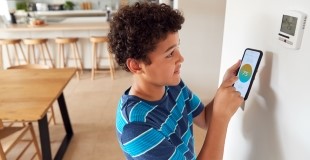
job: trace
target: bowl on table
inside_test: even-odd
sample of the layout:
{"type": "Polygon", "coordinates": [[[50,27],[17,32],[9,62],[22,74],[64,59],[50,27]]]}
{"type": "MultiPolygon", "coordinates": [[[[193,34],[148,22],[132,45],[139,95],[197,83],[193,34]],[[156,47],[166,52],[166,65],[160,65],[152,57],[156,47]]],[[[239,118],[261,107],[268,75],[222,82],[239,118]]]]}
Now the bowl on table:
{"type": "Polygon", "coordinates": [[[29,19],[29,26],[41,26],[46,25],[45,21],[41,19],[36,18],[33,18],[29,19]]]}

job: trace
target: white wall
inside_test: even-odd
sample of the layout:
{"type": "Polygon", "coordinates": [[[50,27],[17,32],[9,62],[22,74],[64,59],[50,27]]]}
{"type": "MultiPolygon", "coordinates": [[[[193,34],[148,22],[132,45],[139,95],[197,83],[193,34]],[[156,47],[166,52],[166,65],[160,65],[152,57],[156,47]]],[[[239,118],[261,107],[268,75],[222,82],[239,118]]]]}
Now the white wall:
{"type": "Polygon", "coordinates": [[[181,71],[183,80],[187,83],[194,92],[198,94],[203,101],[207,101],[214,97],[217,87],[219,74],[222,43],[224,25],[225,7],[226,0],[179,0],[179,4],[178,8],[184,13],[185,18],[185,22],[180,33],[180,48],[185,60],[182,66],[182,71],[181,71]]]}
{"type": "Polygon", "coordinates": [[[0,4],[1,8],[0,12],[0,16],[4,16],[3,17],[7,19],[5,20],[10,20],[10,16],[9,12],[8,3],[7,1],[0,0],[0,4]]]}
{"type": "Polygon", "coordinates": [[[309,123],[310,119],[310,104],[309,98],[310,82],[309,84],[310,74],[309,70],[310,68],[310,27],[309,18],[304,33],[302,45],[300,50],[293,50],[284,48],[278,43],[277,36],[280,28],[281,14],[284,10],[296,9],[304,12],[310,16],[310,0],[250,0],[227,0],[224,35],[221,64],[221,78],[226,68],[232,64],[239,58],[241,58],[244,49],[248,47],[260,49],[265,53],[264,57],[250,95],[247,101],[245,111],[238,110],[231,122],[228,131],[224,159],[227,160],[310,160],[310,127],[309,123]]]}

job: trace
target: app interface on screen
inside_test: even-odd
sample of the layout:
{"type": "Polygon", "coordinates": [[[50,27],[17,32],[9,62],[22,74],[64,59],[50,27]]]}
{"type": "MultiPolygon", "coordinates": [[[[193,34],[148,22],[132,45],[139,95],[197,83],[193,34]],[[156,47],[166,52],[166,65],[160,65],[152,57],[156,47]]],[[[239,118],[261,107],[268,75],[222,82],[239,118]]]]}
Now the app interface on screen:
{"type": "Polygon", "coordinates": [[[246,93],[248,89],[254,72],[255,67],[259,58],[259,52],[254,51],[250,50],[247,50],[244,56],[241,64],[240,69],[237,76],[238,76],[238,80],[235,82],[234,86],[236,89],[236,90],[240,92],[242,97],[245,97],[246,93]]]}

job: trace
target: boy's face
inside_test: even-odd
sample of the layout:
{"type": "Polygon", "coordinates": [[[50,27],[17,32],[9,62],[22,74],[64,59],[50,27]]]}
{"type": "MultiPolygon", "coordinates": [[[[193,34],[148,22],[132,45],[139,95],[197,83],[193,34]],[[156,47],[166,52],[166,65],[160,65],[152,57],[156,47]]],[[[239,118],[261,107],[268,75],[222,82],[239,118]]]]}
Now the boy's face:
{"type": "Polygon", "coordinates": [[[151,64],[146,64],[142,63],[141,66],[143,72],[142,76],[145,80],[154,85],[164,86],[169,85],[175,85],[179,84],[180,80],[180,72],[181,64],[184,60],[179,50],[179,36],[178,32],[174,32],[176,33],[169,33],[166,39],[158,43],[156,49],[149,54],[148,56],[149,60],[150,58],[151,64]]]}

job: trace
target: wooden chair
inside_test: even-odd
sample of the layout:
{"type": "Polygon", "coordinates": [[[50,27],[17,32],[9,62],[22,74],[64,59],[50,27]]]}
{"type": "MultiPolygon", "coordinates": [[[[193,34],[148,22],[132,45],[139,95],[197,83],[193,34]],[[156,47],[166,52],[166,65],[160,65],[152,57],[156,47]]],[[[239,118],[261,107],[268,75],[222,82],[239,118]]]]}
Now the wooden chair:
{"type": "Polygon", "coordinates": [[[21,64],[20,59],[21,59],[25,62],[23,63],[27,63],[27,60],[23,50],[21,46],[21,39],[0,39],[0,69],[3,69],[3,58],[2,51],[5,47],[6,49],[8,61],[10,66],[13,65],[19,65],[21,64]],[[13,51],[14,54],[10,53],[9,47],[10,45],[13,46],[14,50],[13,51]],[[17,48],[18,47],[20,51],[20,53],[19,54],[17,48]],[[23,57],[20,57],[21,56],[23,57]]]}
{"type": "Polygon", "coordinates": [[[30,159],[34,159],[36,157],[41,160],[42,158],[38,142],[37,141],[33,127],[31,122],[28,122],[26,125],[22,126],[4,126],[1,119],[0,120],[0,159],[2,160],[6,160],[7,156],[10,152],[15,147],[20,143],[24,142],[26,144],[19,154],[18,154],[16,159],[21,159],[21,158],[29,147],[30,147],[33,142],[33,144],[35,148],[35,152],[30,159]],[[23,139],[27,133],[28,131],[31,135],[31,139],[26,139],[28,140],[23,139]]]}
{"type": "Polygon", "coordinates": [[[83,66],[78,47],[77,43],[79,39],[75,37],[66,38],[64,37],[57,37],[55,40],[56,45],[57,43],[58,49],[58,56],[59,68],[63,68],[67,66],[69,60],[71,60],[71,59],[75,61],[75,67],[79,70],[76,72],[78,80],[80,78],[80,74],[83,74],[83,66]],[[72,52],[68,53],[67,58],[64,57],[66,57],[65,52],[65,45],[70,45],[71,47],[71,51],[72,52]]]}
{"type": "MultiPolygon", "coordinates": [[[[108,42],[108,38],[105,36],[93,36],[89,38],[92,44],[92,65],[91,78],[93,81],[95,77],[95,73],[98,72],[97,70],[98,64],[98,60],[100,63],[100,59],[102,59],[105,57],[98,56],[98,45],[101,44],[107,44],[108,42]]],[[[113,56],[109,51],[107,54],[108,56],[110,71],[112,81],[114,79],[115,69],[114,64],[114,60],[113,56]]]]}
{"type": "MultiPolygon", "coordinates": [[[[38,64],[27,64],[23,65],[20,65],[8,67],[8,69],[50,69],[50,67],[46,65],[38,64]]],[[[52,105],[50,108],[51,115],[48,120],[49,125],[52,120],[53,120],[53,123],[56,124],[56,122],[54,110],[52,105]]]]}
{"type": "Polygon", "coordinates": [[[48,48],[47,43],[48,39],[43,39],[37,38],[39,39],[26,38],[28,39],[23,39],[24,44],[27,46],[28,64],[33,64],[31,63],[37,64],[35,63],[39,64],[41,59],[42,61],[43,59],[44,64],[47,65],[47,61],[50,61],[51,67],[53,68],[55,67],[54,62],[48,48]],[[37,46],[39,50],[39,54],[37,58],[36,59],[35,51],[35,47],[37,46]],[[44,51],[45,49],[45,53],[44,51]]]}

